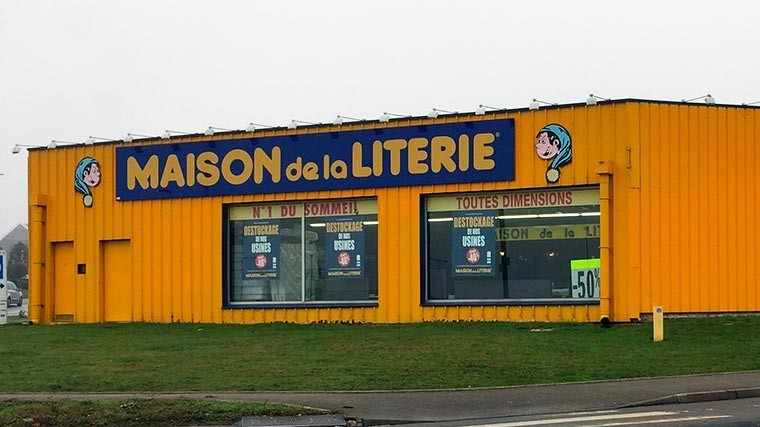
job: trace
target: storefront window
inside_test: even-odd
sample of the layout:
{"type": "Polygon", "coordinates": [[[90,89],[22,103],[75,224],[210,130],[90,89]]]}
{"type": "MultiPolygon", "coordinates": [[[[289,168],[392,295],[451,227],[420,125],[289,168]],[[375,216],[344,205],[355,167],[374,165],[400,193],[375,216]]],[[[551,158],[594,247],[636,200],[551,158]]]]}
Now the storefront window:
{"type": "Polygon", "coordinates": [[[226,256],[227,302],[232,305],[286,303],[372,302],[377,300],[377,204],[375,200],[360,199],[356,200],[339,200],[297,203],[239,205],[227,206],[226,256]]]}
{"type": "Polygon", "coordinates": [[[442,301],[471,300],[543,300],[560,301],[599,300],[599,189],[583,188],[532,192],[489,193],[437,196],[431,196],[426,199],[427,301],[433,303],[442,301]]]}

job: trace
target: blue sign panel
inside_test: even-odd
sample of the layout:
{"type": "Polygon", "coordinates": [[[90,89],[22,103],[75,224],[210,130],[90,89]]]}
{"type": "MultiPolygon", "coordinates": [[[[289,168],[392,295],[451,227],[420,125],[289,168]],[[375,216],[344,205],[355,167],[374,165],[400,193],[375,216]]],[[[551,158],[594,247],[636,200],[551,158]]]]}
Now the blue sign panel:
{"type": "Polygon", "coordinates": [[[340,217],[342,218],[330,217],[325,218],[326,234],[326,270],[328,278],[364,278],[364,225],[362,216],[340,217]]]}
{"type": "Polygon", "coordinates": [[[5,280],[5,276],[4,265],[5,264],[4,255],[0,254],[0,281],[3,280],[5,280]]]}
{"type": "Polygon", "coordinates": [[[244,280],[251,279],[277,279],[279,270],[280,239],[279,234],[280,221],[277,219],[269,220],[243,221],[242,250],[242,275],[244,280]]]}
{"type": "Polygon", "coordinates": [[[116,148],[116,200],[136,200],[348,189],[514,180],[514,119],[501,119],[456,123],[386,128],[363,130],[199,142],[120,147],[116,148]]]}
{"type": "Polygon", "coordinates": [[[453,218],[452,239],[452,276],[495,276],[495,270],[495,218],[498,212],[494,210],[483,211],[457,212],[453,218]]]}

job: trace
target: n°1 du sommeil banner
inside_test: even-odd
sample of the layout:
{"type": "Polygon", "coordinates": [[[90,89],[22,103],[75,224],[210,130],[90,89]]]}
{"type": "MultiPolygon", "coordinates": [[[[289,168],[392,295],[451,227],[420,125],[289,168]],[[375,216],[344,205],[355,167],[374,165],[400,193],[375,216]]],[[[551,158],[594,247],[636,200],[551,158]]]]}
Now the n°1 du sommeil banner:
{"type": "Polygon", "coordinates": [[[497,211],[493,210],[458,212],[453,215],[452,240],[452,276],[495,276],[495,250],[496,246],[495,223],[497,211]]]}
{"type": "Polygon", "coordinates": [[[347,217],[325,217],[326,237],[326,270],[328,278],[364,278],[364,231],[363,216],[351,216],[347,217]]]}
{"type": "Polygon", "coordinates": [[[380,128],[374,129],[197,142],[116,147],[116,200],[136,200],[348,189],[514,180],[514,119],[501,119],[443,124],[380,128]]]}
{"type": "Polygon", "coordinates": [[[242,250],[242,277],[244,280],[253,279],[277,279],[279,271],[280,238],[279,234],[280,220],[276,219],[271,219],[267,220],[243,221],[242,250]]]}

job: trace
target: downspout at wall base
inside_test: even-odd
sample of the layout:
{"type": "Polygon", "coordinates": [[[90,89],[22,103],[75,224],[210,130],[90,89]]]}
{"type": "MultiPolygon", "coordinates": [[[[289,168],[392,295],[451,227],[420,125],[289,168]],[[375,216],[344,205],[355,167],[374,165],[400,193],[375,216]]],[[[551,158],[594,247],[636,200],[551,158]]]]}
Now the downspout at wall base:
{"type": "Polygon", "coordinates": [[[599,167],[597,171],[600,183],[600,266],[602,279],[600,289],[600,323],[607,325],[611,323],[611,310],[610,297],[612,293],[613,280],[611,256],[612,214],[612,192],[613,162],[610,160],[599,162],[599,167]]]}
{"type": "Polygon", "coordinates": [[[34,200],[30,200],[29,213],[30,220],[29,227],[30,256],[29,283],[29,317],[30,323],[35,324],[44,323],[44,309],[45,305],[44,296],[44,288],[43,283],[45,278],[44,271],[45,260],[44,256],[45,232],[45,220],[46,198],[43,196],[37,196],[34,200]]]}

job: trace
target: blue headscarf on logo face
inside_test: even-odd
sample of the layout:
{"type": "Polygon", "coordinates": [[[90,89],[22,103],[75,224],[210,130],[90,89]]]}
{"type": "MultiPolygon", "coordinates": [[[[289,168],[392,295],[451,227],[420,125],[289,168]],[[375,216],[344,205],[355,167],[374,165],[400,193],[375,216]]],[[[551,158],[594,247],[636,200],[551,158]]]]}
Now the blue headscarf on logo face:
{"type": "Polygon", "coordinates": [[[84,175],[85,171],[89,169],[92,164],[97,163],[97,161],[90,157],[86,157],[81,160],[77,166],[75,171],[75,175],[74,186],[76,191],[80,193],[86,195],[92,195],[89,187],[84,181],[84,175]]]}
{"type": "Polygon", "coordinates": [[[559,151],[550,164],[548,169],[558,169],[562,166],[569,164],[572,160],[572,147],[571,138],[568,131],[561,125],[557,124],[548,124],[537,133],[547,132],[556,135],[560,142],[559,151]]]}

